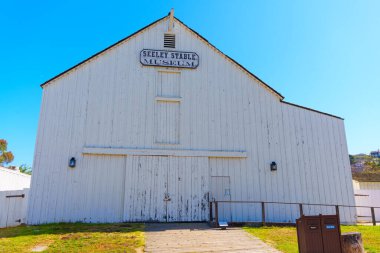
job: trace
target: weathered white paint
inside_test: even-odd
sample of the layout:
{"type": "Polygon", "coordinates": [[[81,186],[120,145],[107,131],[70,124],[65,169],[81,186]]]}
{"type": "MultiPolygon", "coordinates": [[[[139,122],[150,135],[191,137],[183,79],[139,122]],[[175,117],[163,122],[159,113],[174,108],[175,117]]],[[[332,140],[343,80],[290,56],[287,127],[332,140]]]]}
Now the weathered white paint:
{"type": "Polygon", "coordinates": [[[207,150],[186,150],[176,149],[178,150],[172,149],[142,149],[120,148],[113,148],[85,147],[83,150],[83,154],[111,155],[136,155],[159,156],[167,156],[190,157],[217,157],[242,158],[247,157],[247,152],[243,151],[239,151],[207,150]]]}
{"type": "Polygon", "coordinates": [[[28,197],[29,189],[25,189],[21,190],[0,191],[0,228],[4,227],[8,227],[17,226],[23,223],[26,223],[28,197]],[[24,194],[24,197],[8,197],[10,196],[21,195],[24,194]]]}
{"type": "MultiPolygon", "coordinates": [[[[210,179],[210,185],[211,201],[231,201],[231,186],[230,177],[228,176],[211,176],[210,179]]],[[[220,202],[218,205],[218,217],[219,221],[228,221],[232,220],[232,214],[231,209],[233,205],[227,204],[220,202]]],[[[216,217],[216,208],[214,205],[213,213],[213,217],[216,217]]]]}
{"type": "Polygon", "coordinates": [[[208,219],[208,159],[204,157],[175,157],[153,156],[127,156],[126,176],[125,187],[124,212],[124,220],[129,221],[205,221],[208,219]]]}
{"type": "Polygon", "coordinates": [[[158,101],[175,102],[181,102],[182,100],[182,98],[178,97],[163,97],[159,96],[158,98],[158,96],[155,98],[157,102],[158,101]]]}
{"type": "Polygon", "coordinates": [[[13,170],[6,168],[0,167],[0,228],[3,227],[16,226],[26,222],[27,209],[28,193],[30,185],[31,176],[20,172],[17,170],[13,170]],[[19,197],[11,198],[7,198],[7,196],[14,195],[21,195],[25,194],[24,198],[19,197]]]}
{"type": "MultiPolygon", "coordinates": [[[[354,189],[356,206],[380,207],[380,182],[361,182],[353,180],[354,189]]],[[[357,222],[372,222],[371,211],[369,208],[363,208],[357,207],[357,222]]],[[[380,208],[374,208],[376,221],[380,221],[380,208]]]]}
{"type": "Polygon", "coordinates": [[[21,190],[25,188],[29,188],[30,186],[31,176],[27,174],[19,172],[19,171],[8,169],[9,168],[0,167],[0,191],[21,190]]]}
{"type": "MultiPolygon", "coordinates": [[[[34,159],[31,197],[27,219],[30,224],[67,221],[101,222],[150,220],[167,221],[198,221],[207,219],[208,205],[204,206],[206,193],[210,191],[211,178],[217,176],[230,177],[231,200],[247,200],[299,202],[355,205],[343,121],[337,118],[283,103],[280,96],[178,21],[174,21],[173,31],[176,35],[176,50],[195,52],[200,56],[198,69],[179,69],[142,66],[139,62],[139,53],[143,48],[163,49],[163,36],[168,26],[168,17],[131,37],[45,85],[43,91],[43,98],[34,159]],[[72,169],[67,166],[71,156],[77,158],[77,166],[72,169]],[[278,172],[271,172],[269,165],[274,160],[278,165],[278,172]],[[165,194],[172,199],[164,203],[165,194]]],[[[294,221],[298,216],[298,207],[269,205],[267,211],[267,221],[294,221]]],[[[258,205],[232,205],[230,217],[233,221],[260,220],[261,212],[258,205]]],[[[355,210],[345,208],[341,213],[342,222],[355,222],[355,210]]],[[[331,208],[305,207],[305,214],[334,212],[331,208]]]]}

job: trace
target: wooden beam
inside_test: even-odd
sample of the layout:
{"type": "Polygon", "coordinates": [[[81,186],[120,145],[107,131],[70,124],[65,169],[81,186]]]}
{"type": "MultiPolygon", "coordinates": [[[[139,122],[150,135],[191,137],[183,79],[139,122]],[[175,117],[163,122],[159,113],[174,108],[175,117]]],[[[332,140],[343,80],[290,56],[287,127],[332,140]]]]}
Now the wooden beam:
{"type": "Polygon", "coordinates": [[[163,156],[167,156],[190,157],[213,157],[236,158],[247,158],[247,151],[240,151],[218,150],[193,150],[187,149],[189,150],[183,149],[143,149],[121,148],[116,148],[94,147],[84,147],[82,153],[86,155],[124,155],[124,156],[128,155],[163,156]]]}
{"type": "Polygon", "coordinates": [[[261,202],[262,216],[262,226],[266,226],[266,222],[265,207],[265,202],[261,202]]]}
{"type": "Polygon", "coordinates": [[[215,201],[214,204],[215,202],[215,227],[219,227],[219,221],[218,206],[218,202],[215,201]]]}
{"type": "Polygon", "coordinates": [[[209,221],[211,225],[213,221],[213,202],[209,202],[209,221]]]}
{"type": "Polygon", "coordinates": [[[170,97],[156,96],[155,99],[157,101],[173,102],[181,102],[182,100],[182,98],[180,97],[170,97]]]}
{"type": "Polygon", "coordinates": [[[373,226],[376,226],[376,222],[375,211],[374,207],[371,207],[371,214],[373,226]]]}
{"type": "Polygon", "coordinates": [[[174,21],[174,9],[173,7],[170,11],[169,18],[169,23],[168,32],[172,32],[173,25],[174,21]]]}
{"type": "Polygon", "coordinates": [[[303,210],[303,206],[300,202],[299,207],[300,216],[301,218],[304,214],[303,210]]]}
{"type": "Polygon", "coordinates": [[[340,214],[339,209],[339,205],[337,205],[335,206],[336,212],[336,214],[339,220],[340,220],[340,214]]]}

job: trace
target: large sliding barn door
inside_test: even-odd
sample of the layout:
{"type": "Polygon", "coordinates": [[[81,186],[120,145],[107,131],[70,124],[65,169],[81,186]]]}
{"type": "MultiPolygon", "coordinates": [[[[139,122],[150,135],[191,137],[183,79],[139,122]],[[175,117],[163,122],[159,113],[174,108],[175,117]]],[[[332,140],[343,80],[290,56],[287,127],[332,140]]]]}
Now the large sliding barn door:
{"type": "Polygon", "coordinates": [[[172,201],[167,202],[168,218],[168,222],[181,221],[208,221],[208,157],[171,157],[170,160],[168,172],[168,194],[172,201]]]}
{"type": "Polygon", "coordinates": [[[125,221],[156,221],[163,222],[186,221],[206,221],[208,213],[208,179],[208,161],[207,157],[176,157],[154,156],[128,156],[126,159],[124,218],[125,221]]]}
{"type": "Polygon", "coordinates": [[[166,205],[164,201],[165,194],[167,191],[167,172],[168,158],[160,156],[127,156],[126,161],[125,186],[124,211],[124,221],[166,221],[166,205]]]}

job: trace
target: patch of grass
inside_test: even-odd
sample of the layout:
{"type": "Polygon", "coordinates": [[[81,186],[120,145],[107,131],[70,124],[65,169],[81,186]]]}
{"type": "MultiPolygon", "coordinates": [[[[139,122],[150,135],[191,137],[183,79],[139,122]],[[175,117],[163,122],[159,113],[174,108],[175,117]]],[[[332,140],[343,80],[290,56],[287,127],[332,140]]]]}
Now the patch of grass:
{"type": "Polygon", "coordinates": [[[4,228],[0,229],[0,252],[31,252],[32,249],[39,246],[41,247],[48,246],[44,252],[132,252],[136,252],[144,246],[144,225],[140,224],[126,224],[122,223],[116,224],[96,224],[74,223],[57,223],[55,224],[50,224],[34,226],[21,226],[10,228],[4,228]]]}
{"type": "MultiPolygon", "coordinates": [[[[296,229],[295,227],[243,227],[248,232],[264,241],[266,243],[283,252],[288,253],[298,253],[298,247],[296,229]]],[[[380,252],[380,226],[341,226],[341,233],[350,232],[359,232],[362,234],[363,242],[365,250],[369,253],[373,253],[380,252]]]]}
{"type": "Polygon", "coordinates": [[[380,170],[378,169],[376,170],[371,171],[357,172],[353,172],[352,175],[353,179],[358,181],[371,182],[379,182],[380,180],[380,170]]]}
{"type": "Polygon", "coordinates": [[[359,232],[363,235],[362,236],[364,247],[367,253],[376,253],[380,252],[380,226],[366,226],[360,225],[358,226],[341,226],[341,231],[342,233],[349,232],[359,232]]]}
{"type": "Polygon", "coordinates": [[[296,231],[295,227],[264,227],[244,227],[244,231],[245,230],[263,241],[273,247],[283,252],[290,253],[298,253],[298,248],[296,231]]]}

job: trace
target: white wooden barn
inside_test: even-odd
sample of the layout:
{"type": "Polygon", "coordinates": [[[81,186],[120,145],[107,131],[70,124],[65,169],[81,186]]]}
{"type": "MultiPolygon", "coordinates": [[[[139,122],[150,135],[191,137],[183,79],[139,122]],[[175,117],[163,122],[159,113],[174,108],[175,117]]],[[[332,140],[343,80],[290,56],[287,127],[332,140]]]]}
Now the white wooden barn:
{"type": "MultiPolygon", "coordinates": [[[[42,84],[43,94],[34,160],[31,192],[27,223],[34,224],[54,222],[187,221],[207,221],[209,217],[209,200],[275,201],[355,205],[343,118],[285,102],[283,96],[172,15],[160,19],[42,84]],[[276,162],[277,170],[271,171],[271,163],[276,162]]],[[[226,204],[220,214],[227,221],[253,221],[261,219],[260,204],[226,204]]],[[[268,205],[266,216],[267,220],[281,222],[292,221],[299,216],[298,207],[289,205],[268,205]]],[[[355,209],[340,209],[342,222],[355,222],[355,209]]],[[[304,213],[333,212],[334,208],[304,206],[304,213]]]]}
{"type": "Polygon", "coordinates": [[[0,166],[0,191],[6,191],[19,190],[28,189],[30,188],[31,176],[27,174],[23,173],[21,173],[17,167],[6,168],[0,166]]]}
{"type": "Polygon", "coordinates": [[[26,222],[27,210],[27,206],[30,184],[31,180],[31,176],[27,174],[21,173],[17,167],[4,168],[0,166],[0,228],[5,227],[16,226],[26,222]]]}
{"type": "MultiPolygon", "coordinates": [[[[380,207],[380,182],[372,181],[373,182],[361,181],[353,180],[355,198],[356,206],[380,207]]],[[[365,223],[372,222],[372,216],[371,209],[369,208],[357,207],[357,221],[361,223],[365,223]]],[[[380,208],[375,208],[374,213],[377,221],[380,217],[380,208]]]]}

